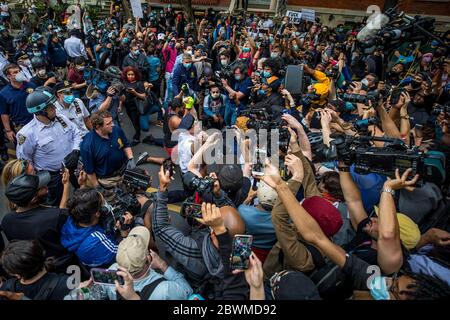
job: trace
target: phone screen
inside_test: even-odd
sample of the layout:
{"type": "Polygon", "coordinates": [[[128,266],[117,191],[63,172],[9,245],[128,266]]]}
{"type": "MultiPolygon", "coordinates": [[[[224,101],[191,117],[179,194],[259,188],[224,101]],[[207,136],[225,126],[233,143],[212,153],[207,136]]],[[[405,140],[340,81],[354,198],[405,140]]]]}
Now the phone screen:
{"type": "Polygon", "coordinates": [[[231,256],[230,261],[230,266],[232,270],[239,269],[248,269],[249,265],[249,259],[252,252],[252,246],[253,236],[249,235],[235,235],[233,240],[233,244],[231,256]]]}
{"type": "Polygon", "coordinates": [[[107,285],[115,285],[115,281],[117,280],[121,286],[125,283],[123,277],[117,275],[117,271],[115,270],[101,269],[97,268],[93,268],[92,270],[91,268],[91,275],[94,283],[102,284],[107,285]]]}
{"type": "Polygon", "coordinates": [[[267,153],[266,151],[261,149],[257,149],[255,152],[255,164],[253,165],[252,174],[257,176],[261,176],[264,175],[264,166],[267,155],[267,153]]]}

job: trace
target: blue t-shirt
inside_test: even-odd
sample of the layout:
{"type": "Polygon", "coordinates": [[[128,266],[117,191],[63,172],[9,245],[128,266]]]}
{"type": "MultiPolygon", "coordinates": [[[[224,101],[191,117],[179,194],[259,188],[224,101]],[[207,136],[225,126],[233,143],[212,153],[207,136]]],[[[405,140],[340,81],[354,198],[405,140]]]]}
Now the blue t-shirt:
{"type": "Polygon", "coordinates": [[[366,210],[367,214],[371,214],[374,206],[378,204],[380,200],[381,194],[380,192],[387,178],[379,174],[371,173],[365,175],[359,174],[354,172],[354,164],[350,168],[350,173],[354,181],[358,187],[361,193],[361,196],[364,208],[366,210]]]}
{"type": "Polygon", "coordinates": [[[161,63],[160,59],[157,57],[153,56],[149,56],[148,55],[147,60],[149,64],[149,74],[148,81],[151,82],[158,80],[160,74],[159,73],[157,69],[160,67],[161,63]]]}
{"type": "Polygon", "coordinates": [[[250,95],[253,84],[250,78],[246,76],[244,80],[238,81],[234,79],[233,79],[231,83],[231,87],[237,92],[242,92],[245,96],[245,98],[240,101],[242,106],[246,106],[248,102],[248,98],[250,95]]]}
{"type": "Polygon", "coordinates": [[[246,226],[246,234],[253,235],[253,245],[257,248],[269,250],[275,245],[277,239],[274,227],[272,221],[272,217],[271,212],[259,210],[257,207],[242,204],[238,207],[238,211],[241,217],[244,221],[246,226]]]}
{"type": "Polygon", "coordinates": [[[90,174],[95,173],[99,178],[111,175],[114,172],[120,169],[124,164],[128,160],[124,152],[124,149],[130,147],[127,139],[122,129],[116,126],[115,125],[112,132],[109,136],[109,139],[105,139],[99,136],[95,130],[91,130],[84,138],[80,146],[80,151],[85,173],[90,174]]]}
{"type": "Polygon", "coordinates": [[[26,99],[29,93],[31,93],[36,86],[32,83],[28,82],[24,82],[22,88],[17,89],[8,84],[0,91],[0,113],[1,115],[5,114],[9,115],[12,122],[17,125],[25,125],[33,119],[33,115],[29,113],[26,107],[26,99]]]}

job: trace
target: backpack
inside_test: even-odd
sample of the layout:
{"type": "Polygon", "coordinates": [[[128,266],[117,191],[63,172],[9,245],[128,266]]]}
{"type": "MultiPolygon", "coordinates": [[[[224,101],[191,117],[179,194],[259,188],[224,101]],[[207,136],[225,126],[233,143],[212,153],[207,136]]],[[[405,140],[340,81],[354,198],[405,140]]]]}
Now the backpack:
{"type": "Polygon", "coordinates": [[[444,197],[439,203],[438,208],[429,214],[420,222],[419,227],[422,235],[427,231],[432,228],[438,228],[450,232],[450,204],[444,197]]]}

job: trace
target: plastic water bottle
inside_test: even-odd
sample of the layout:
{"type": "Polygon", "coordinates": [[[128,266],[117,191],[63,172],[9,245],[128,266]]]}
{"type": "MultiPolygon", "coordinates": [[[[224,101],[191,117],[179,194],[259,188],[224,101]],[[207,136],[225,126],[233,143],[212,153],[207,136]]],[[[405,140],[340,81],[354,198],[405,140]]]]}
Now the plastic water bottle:
{"type": "Polygon", "coordinates": [[[90,287],[78,288],[71,291],[64,299],[65,300],[106,300],[107,298],[107,294],[105,289],[100,285],[95,284],[90,287]]]}

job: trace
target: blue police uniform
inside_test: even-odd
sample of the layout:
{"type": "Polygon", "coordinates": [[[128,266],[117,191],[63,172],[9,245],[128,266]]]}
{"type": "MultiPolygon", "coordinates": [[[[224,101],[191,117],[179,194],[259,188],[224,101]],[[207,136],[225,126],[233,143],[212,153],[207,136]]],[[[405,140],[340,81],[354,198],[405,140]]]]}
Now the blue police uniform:
{"type": "Polygon", "coordinates": [[[186,69],[183,64],[179,64],[174,71],[173,76],[172,85],[173,83],[173,95],[175,96],[179,94],[181,87],[186,82],[193,91],[198,91],[197,71],[193,63],[190,68],[186,69]]]}
{"type": "Polygon", "coordinates": [[[16,126],[22,126],[27,124],[33,119],[33,115],[29,113],[26,107],[26,99],[29,93],[30,93],[34,90],[35,86],[34,84],[25,82],[22,87],[18,89],[8,84],[0,91],[0,115],[9,115],[11,122],[16,126]]]}
{"type": "Polygon", "coordinates": [[[113,130],[108,139],[101,137],[95,130],[91,130],[84,138],[80,148],[81,157],[84,167],[84,171],[88,174],[96,174],[97,178],[104,178],[114,176],[115,174],[128,160],[124,152],[124,149],[130,147],[129,143],[122,129],[114,125],[113,130]]]}
{"type": "Polygon", "coordinates": [[[64,158],[74,150],[79,150],[82,137],[80,132],[76,126],[63,115],[59,115],[53,121],[46,125],[35,117],[16,134],[17,144],[16,152],[18,158],[30,161],[38,171],[45,170],[50,172],[51,176],[51,180],[48,186],[49,191],[48,200],[48,204],[54,205],[58,205],[62,196],[61,169],[64,158]]]}

